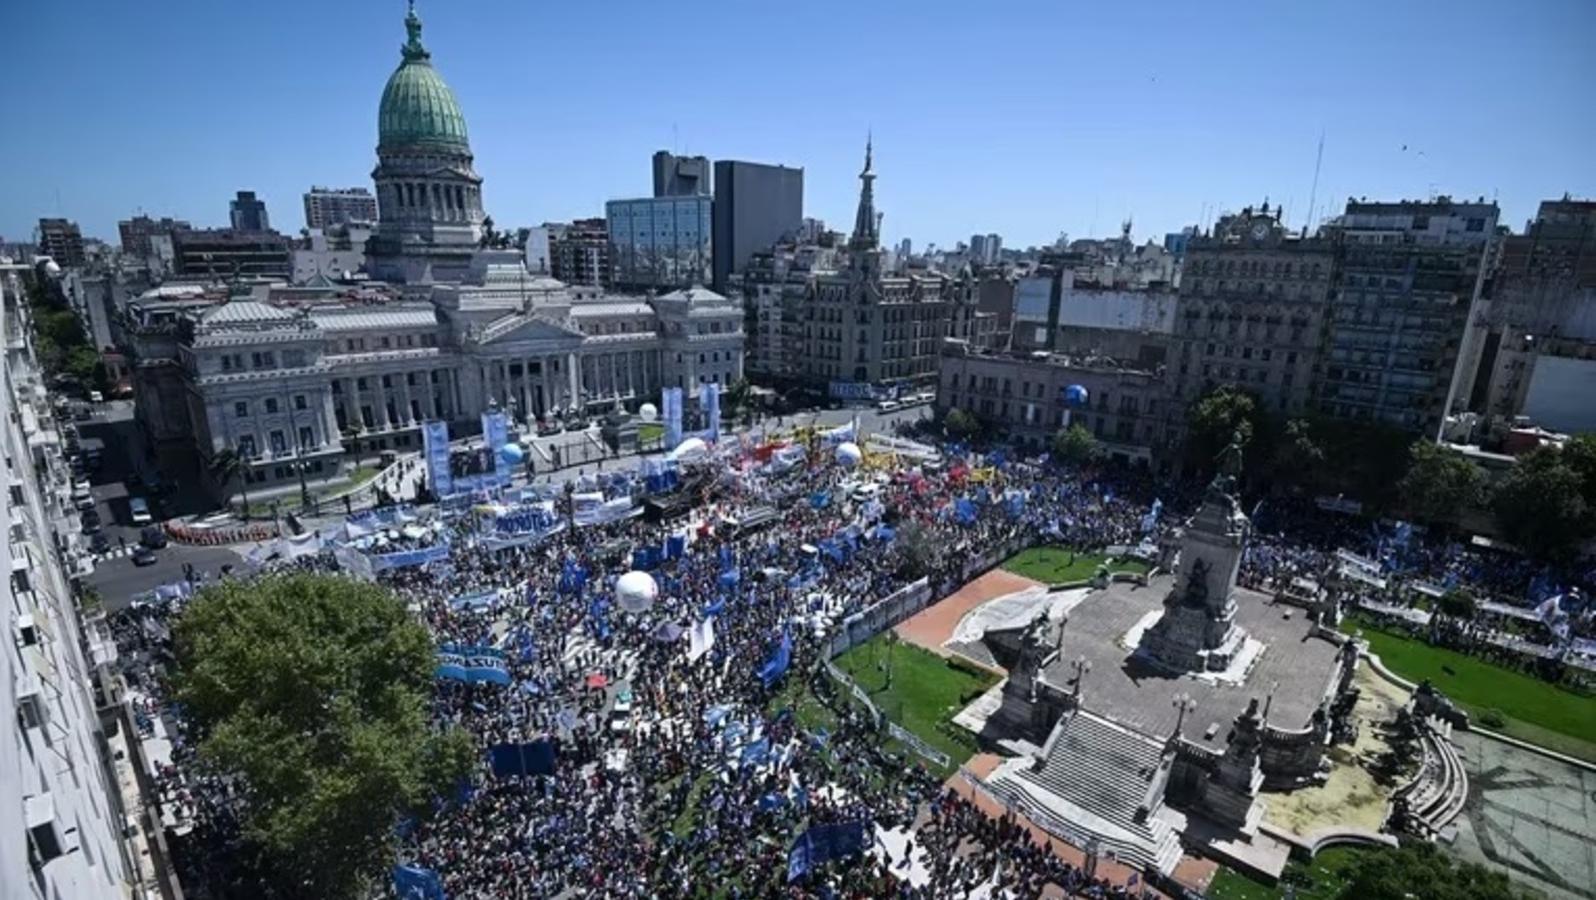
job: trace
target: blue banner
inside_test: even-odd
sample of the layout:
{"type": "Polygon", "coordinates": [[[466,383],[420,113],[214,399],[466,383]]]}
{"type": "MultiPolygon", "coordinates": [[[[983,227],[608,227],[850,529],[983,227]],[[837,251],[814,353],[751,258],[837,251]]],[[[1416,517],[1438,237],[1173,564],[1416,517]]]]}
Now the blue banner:
{"type": "Polygon", "coordinates": [[[672,449],[681,443],[682,437],[683,391],[678,387],[666,387],[662,391],[661,414],[665,430],[665,449],[672,449]]]}
{"type": "Polygon", "coordinates": [[[720,412],[720,385],[716,383],[706,383],[700,387],[700,408],[704,415],[706,427],[704,431],[704,438],[711,442],[718,441],[720,436],[721,417],[720,412]]]}
{"type": "Polygon", "coordinates": [[[395,867],[392,874],[396,893],[400,900],[446,900],[441,880],[435,871],[419,866],[408,865],[395,867]]]}
{"type": "Polygon", "coordinates": [[[447,423],[442,421],[429,421],[423,427],[423,439],[424,457],[427,468],[430,489],[435,497],[447,496],[453,492],[450,464],[450,437],[447,423]]]}
{"type": "Polygon", "coordinates": [[[449,547],[446,543],[437,546],[393,553],[372,555],[371,560],[373,570],[380,571],[395,568],[413,567],[446,560],[449,556],[449,547]]]}
{"type": "Polygon", "coordinates": [[[790,632],[784,629],[780,640],[771,656],[760,668],[757,673],[763,684],[767,689],[783,676],[790,666],[792,651],[792,641],[790,632]]]}
{"type": "Polygon", "coordinates": [[[789,854],[788,881],[796,880],[806,874],[812,869],[834,859],[841,859],[863,851],[867,845],[866,823],[863,819],[847,822],[812,826],[796,841],[789,854]]]}
{"type": "Polygon", "coordinates": [[[510,466],[503,460],[500,450],[508,443],[508,417],[502,410],[491,409],[482,413],[481,420],[483,437],[493,462],[495,474],[508,474],[510,466]]]}
{"type": "Polygon", "coordinates": [[[467,609],[472,610],[490,607],[497,601],[499,595],[496,589],[480,591],[456,596],[450,599],[450,606],[457,610],[467,609]]]}
{"type": "Polygon", "coordinates": [[[471,683],[488,683],[508,685],[511,679],[503,652],[491,647],[479,645],[463,645],[445,644],[440,646],[435,676],[440,679],[461,681],[471,683]]]}
{"type": "Polygon", "coordinates": [[[550,775],[554,773],[555,754],[552,742],[545,739],[524,743],[503,743],[489,747],[488,756],[491,770],[496,777],[539,775],[550,775]]]}

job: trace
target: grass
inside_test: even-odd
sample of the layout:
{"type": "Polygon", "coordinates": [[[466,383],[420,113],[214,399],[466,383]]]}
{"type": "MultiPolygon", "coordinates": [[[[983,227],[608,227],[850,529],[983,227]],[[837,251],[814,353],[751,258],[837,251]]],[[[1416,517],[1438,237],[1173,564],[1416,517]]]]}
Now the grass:
{"type": "Polygon", "coordinates": [[[846,652],[835,660],[836,665],[864,689],[884,715],[950,758],[949,772],[968,760],[979,749],[974,737],[951,723],[951,719],[966,705],[997,682],[995,678],[950,665],[947,660],[921,648],[899,641],[889,632],[846,652]]]}
{"type": "Polygon", "coordinates": [[[1226,867],[1219,869],[1205,894],[1211,900],[1275,900],[1284,896],[1284,886],[1289,883],[1296,886],[1295,900],[1335,900],[1343,890],[1349,869],[1362,851],[1351,847],[1332,847],[1322,851],[1308,864],[1289,862],[1279,885],[1267,886],[1226,867]]]}
{"type": "Polygon", "coordinates": [[[639,426],[638,435],[639,441],[645,443],[660,440],[663,436],[665,430],[663,424],[655,423],[644,423],[639,426]]]}
{"type": "MultiPolygon", "coordinates": [[[[330,496],[343,493],[363,485],[377,477],[382,471],[381,467],[374,465],[360,465],[351,471],[349,482],[313,488],[308,492],[312,500],[324,502],[330,496]]],[[[303,507],[301,503],[301,495],[297,490],[290,493],[277,495],[277,512],[283,514],[300,511],[303,507]]],[[[247,508],[247,513],[252,520],[270,520],[274,514],[271,501],[252,501],[247,508]]],[[[235,509],[240,507],[235,503],[235,509]]]]}
{"type": "Polygon", "coordinates": [[[1502,726],[1490,729],[1585,760],[1596,761],[1596,696],[1580,692],[1449,649],[1431,646],[1423,641],[1383,629],[1364,619],[1349,619],[1342,624],[1343,631],[1361,630],[1371,649],[1391,672],[1416,683],[1426,679],[1470,714],[1471,724],[1484,727],[1482,720],[1489,711],[1499,711],[1503,718],[1502,726]]]}
{"type": "Polygon", "coordinates": [[[1141,560],[1128,558],[1115,561],[1101,554],[1079,552],[1063,547],[1048,546],[1027,548],[1001,564],[1003,569],[1045,584],[1055,584],[1087,580],[1095,576],[1100,565],[1107,564],[1112,572],[1146,573],[1149,567],[1141,560]]]}

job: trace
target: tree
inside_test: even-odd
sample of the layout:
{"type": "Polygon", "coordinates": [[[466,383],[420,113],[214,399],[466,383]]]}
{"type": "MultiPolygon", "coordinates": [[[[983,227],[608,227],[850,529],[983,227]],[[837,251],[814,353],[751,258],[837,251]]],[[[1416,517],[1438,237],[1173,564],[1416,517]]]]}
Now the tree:
{"type": "Polygon", "coordinates": [[[1534,895],[1514,887],[1505,875],[1472,863],[1455,864],[1428,842],[1406,843],[1399,848],[1374,848],[1359,851],[1348,871],[1339,896],[1343,900],[1411,900],[1415,898],[1433,898],[1443,900],[1524,900],[1534,895]]]}
{"type": "Polygon", "coordinates": [[[1422,439],[1413,443],[1410,450],[1408,467],[1399,485],[1402,502],[1416,517],[1431,522],[1452,522],[1460,509],[1478,504],[1482,496],[1483,480],[1480,470],[1464,457],[1436,443],[1422,439]]]}
{"type": "Polygon", "coordinates": [[[248,509],[249,505],[246,476],[249,470],[249,461],[232,448],[225,448],[212,457],[208,467],[210,474],[224,490],[237,478],[245,511],[244,518],[248,519],[248,509]]]}
{"type": "Polygon", "coordinates": [[[1078,465],[1087,462],[1095,456],[1099,449],[1096,437],[1086,428],[1078,422],[1065,429],[1060,429],[1052,438],[1052,451],[1055,457],[1067,462],[1078,465]]]}
{"type": "Polygon", "coordinates": [[[1440,613],[1451,618],[1466,621],[1474,620],[1477,610],[1477,606],[1475,598],[1471,592],[1463,588],[1450,589],[1440,597],[1437,606],[1440,613]]]}
{"type": "Polygon", "coordinates": [[[1293,419],[1287,422],[1274,449],[1271,461],[1275,481],[1312,492],[1321,481],[1325,452],[1315,439],[1310,423],[1304,419],[1293,419]]]}
{"type": "Polygon", "coordinates": [[[746,420],[750,414],[748,407],[752,392],[752,385],[744,378],[740,378],[731,382],[726,389],[724,397],[726,408],[735,416],[740,416],[746,420]]]}
{"type": "Polygon", "coordinates": [[[961,438],[969,438],[981,430],[981,423],[975,415],[961,408],[954,408],[947,413],[944,424],[950,435],[961,438]]]}
{"type": "Polygon", "coordinates": [[[428,722],[435,653],[428,632],[408,615],[402,602],[383,587],[334,576],[303,574],[215,584],[202,591],[177,618],[173,632],[176,664],[171,686],[193,729],[201,765],[239,785],[243,839],[266,858],[283,897],[367,897],[371,883],[394,859],[394,827],[402,814],[422,812],[470,771],[473,753],[469,736],[460,730],[434,731],[428,722]]]}
{"type": "Polygon", "coordinates": [[[1596,434],[1584,434],[1572,438],[1563,445],[1562,452],[1563,461],[1579,476],[1581,483],[1581,495],[1589,509],[1596,515],[1596,434]]]}
{"type": "Polygon", "coordinates": [[[1204,471],[1211,470],[1218,454],[1239,434],[1243,445],[1250,445],[1257,429],[1255,420],[1259,417],[1255,399],[1249,394],[1232,386],[1226,385],[1217,388],[1197,400],[1192,406],[1188,420],[1187,452],[1189,461],[1194,467],[1204,471]]]}
{"type": "Polygon", "coordinates": [[[930,573],[935,563],[936,549],[932,538],[917,520],[906,520],[898,528],[894,543],[899,553],[899,563],[897,574],[903,578],[913,580],[924,576],[930,573]]]}
{"type": "Polygon", "coordinates": [[[1553,557],[1565,554],[1591,533],[1592,513],[1584,498],[1581,476],[1554,447],[1542,446],[1522,455],[1495,491],[1492,504],[1496,519],[1508,539],[1532,555],[1553,557]]]}

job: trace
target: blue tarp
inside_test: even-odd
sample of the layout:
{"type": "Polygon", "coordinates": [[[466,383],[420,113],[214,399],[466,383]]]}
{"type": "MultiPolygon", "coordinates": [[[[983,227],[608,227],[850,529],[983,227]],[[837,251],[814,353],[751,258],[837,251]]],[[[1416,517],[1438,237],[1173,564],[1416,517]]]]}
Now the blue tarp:
{"type": "Polygon", "coordinates": [[[496,777],[553,774],[555,756],[552,742],[548,740],[539,740],[526,743],[501,743],[490,748],[488,754],[491,770],[496,777]]]}
{"type": "Polygon", "coordinates": [[[811,826],[794,844],[789,854],[788,881],[792,881],[804,876],[812,869],[834,859],[846,858],[862,851],[867,846],[866,823],[863,819],[848,822],[811,826]]]}
{"type": "Polygon", "coordinates": [[[394,867],[393,876],[395,890],[400,900],[446,900],[440,877],[435,871],[419,866],[408,865],[394,867]]]}

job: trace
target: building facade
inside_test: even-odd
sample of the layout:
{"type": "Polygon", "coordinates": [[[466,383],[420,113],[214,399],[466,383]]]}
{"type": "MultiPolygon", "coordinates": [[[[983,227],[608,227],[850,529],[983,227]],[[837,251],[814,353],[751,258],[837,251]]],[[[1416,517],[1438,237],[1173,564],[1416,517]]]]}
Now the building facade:
{"type": "Polygon", "coordinates": [[[1068,425],[1079,424],[1094,433],[1105,453],[1122,461],[1151,462],[1163,426],[1165,385],[1160,372],[1120,364],[1111,360],[1058,354],[980,350],[958,340],[944,342],[936,390],[936,410],[940,418],[955,408],[974,414],[988,431],[1039,449],[1048,447],[1053,436],[1068,425]],[[1088,402],[1082,407],[1066,403],[1066,388],[1077,385],[1087,389],[1088,402]]]}
{"type": "Polygon", "coordinates": [[[688,195],[610,201],[605,205],[609,245],[610,285],[618,289],[651,291],[707,284],[712,280],[712,198],[706,195],[688,195]]]}
{"type": "Polygon", "coordinates": [[[714,163],[713,247],[713,284],[717,291],[727,291],[731,275],[742,273],[753,253],[767,249],[783,240],[792,240],[803,226],[803,169],[739,161],[721,160],[714,163]]]}
{"type": "Polygon", "coordinates": [[[39,223],[39,236],[38,249],[41,254],[49,257],[62,267],[82,266],[86,259],[83,239],[80,228],[76,222],[63,218],[40,218],[39,223]]]}
{"type": "Polygon", "coordinates": [[[1457,203],[1443,197],[1437,201],[1349,202],[1343,215],[1330,227],[1342,249],[1337,282],[1328,317],[1317,403],[1320,412],[1339,418],[1375,422],[1409,431],[1437,434],[1468,358],[1478,359],[1478,347],[1465,348],[1464,336],[1483,291],[1495,239],[1498,209],[1494,203],[1457,203]]]}
{"type": "Polygon", "coordinates": [[[7,639],[0,651],[0,675],[13,705],[0,728],[0,808],[12,821],[10,837],[0,844],[0,899],[17,900],[52,898],[111,900],[157,892],[152,872],[142,871],[152,860],[131,845],[143,842],[136,819],[128,814],[114,766],[128,767],[127,728],[106,727],[132,718],[117,716],[121,699],[113,683],[114,643],[103,623],[86,615],[76,603],[73,579],[92,570],[71,499],[72,475],[30,334],[28,312],[14,267],[0,273],[0,299],[3,303],[5,422],[0,426],[8,477],[7,534],[0,551],[9,578],[4,614],[7,639]]]}
{"type": "MultiPolygon", "coordinates": [[[[464,143],[464,122],[410,97],[420,82],[435,102],[448,92],[419,45],[420,25],[413,11],[406,21],[410,39],[381,106],[378,178],[381,221],[367,248],[384,233],[393,243],[367,254],[378,270],[400,275],[430,271],[427,280],[303,286],[161,287],[130,305],[126,325],[140,427],[165,451],[191,450],[200,473],[225,449],[247,460],[245,480],[251,499],[347,478],[351,452],[419,448],[422,422],[443,419],[457,435],[475,433],[484,410],[504,409],[524,428],[540,418],[656,402],[662,387],[732,382],[743,376],[743,309],[720,295],[696,287],[651,298],[615,295],[529,270],[520,250],[472,248],[458,270],[452,259],[464,249],[459,237],[480,225],[480,185],[464,143]],[[397,174],[429,153],[453,161],[413,183],[397,174]]],[[[239,484],[210,484],[221,497],[238,492],[239,484]]]]}
{"type": "Polygon", "coordinates": [[[269,218],[264,201],[260,200],[253,191],[238,191],[229,205],[231,228],[236,231],[249,232],[262,232],[270,230],[269,218]]]}
{"type": "Polygon", "coordinates": [[[1312,408],[1315,375],[1338,259],[1334,240],[1322,237],[1305,238],[1289,233],[1268,205],[1221,217],[1209,235],[1193,235],[1188,243],[1174,319],[1167,374],[1172,404],[1168,408],[1171,443],[1184,441],[1184,412],[1194,401],[1219,384],[1238,386],[1258,397],[1264,410],[1273,415],[1300,416],[1312,408]]]}
{"type": "Polygon", "coordinates": [[[375,223],[378,219],[378,208],[376,199],[367,188],[362,187],[338,189],[314,186],[303,197],[305,216],[305,227],[313,230],[351,223],[375,223]]]}
{"type": "Polygon", "coordinates": [[[818,275],[803,310],[801,376],[815,386],[826,385],[849,396],[894,391],[930,383],[935,380],[942,339],[949,337],[957,298],[952,279],[941,273],[921,270],[897,274],[886,273],[879,237],[880,219],[874,206],[872,155],[868,144],[855,225],[842,270],[818,275]]]}
{"type": "Polygon", "coordinates": [[[705,156],[680,157],[662,149],[652,156],[653,197],[711,196],[712,192],[712,172],[710,162],[705,156]]]}
{"type": "Polygon", "coordinates": [[[174,232],[172,236],[174,262],[172,274],[181,278],[220,279],[260,277],[290,278],[293,270],[290,241],[282,235],[268,231],[243,231],[227,229],[199,229],[174,232]]]}
{"type": "Polygon", "coordinates": [[[601,287],[609,285],[611,277],[610,242],[607,223],[604,219],[580,219],[551,231],[549,242],[550,271],[555,279],[574,285],[601,287]]]}
{"type": "Polygon", "coordinates": [[[118,222],[120,244],[124,254],[131,255],[141,263],[158,254],[152,240],[157,235],[169,236],[176,231],[187,230],[192,227],[189,222],[165,217],[158,220],[142,215],[118,222]]]}

